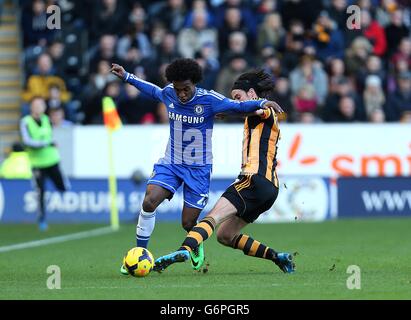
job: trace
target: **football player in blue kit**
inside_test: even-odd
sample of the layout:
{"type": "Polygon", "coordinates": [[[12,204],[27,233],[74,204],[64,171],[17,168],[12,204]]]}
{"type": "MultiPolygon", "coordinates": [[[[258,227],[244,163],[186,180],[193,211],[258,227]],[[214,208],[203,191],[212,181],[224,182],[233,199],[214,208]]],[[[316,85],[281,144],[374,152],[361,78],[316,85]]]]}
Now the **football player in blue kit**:
{"type": "MultiPolygon", "coordinates": [[[[112,64],[111,72],[124,81],[134,86],[140,91],[165,104],[169,118],[170,134],[165,154],[154,166],[153,172],[148,182],[136,229],[137,247],[147,248],[150,237],[154,229],[156,212],[157,207],[166,199],[170,200],[179,187],[184,183],[184,204],[182,214],[182,226],[188,233],[196,224],[200,213],[207,203],[209,191],[210,177],[212,169],[212,151],[211,138],[215,115],[219,113],[239,113],[243,114],[252,113],[260,109],[272,108],[277,109],[279,105],[265,99],[253,101],[238,101],[227,98],[217,92],[203,89],[196,86],[202,79],[202,70],[200,66],[194,59],[180,58],[169,64],[165,71],[166,79],[170,84],[162,88],[143,80],[128,72],[121,66],[117,64],[112,64]]],[[[196,270],[200,269],[204,261],[204,250],[202,244],[190,253],[192,266],[196,270]]],[[[127,275],[127,270],[122,265],[121,272],[127,275]]]]}

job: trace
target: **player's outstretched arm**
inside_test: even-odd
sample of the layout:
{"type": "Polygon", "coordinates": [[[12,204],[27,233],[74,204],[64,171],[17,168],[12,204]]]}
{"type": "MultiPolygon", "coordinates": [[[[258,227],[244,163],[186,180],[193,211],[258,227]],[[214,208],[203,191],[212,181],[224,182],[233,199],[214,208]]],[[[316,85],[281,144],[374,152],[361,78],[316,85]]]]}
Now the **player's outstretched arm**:
{"type": "Polygon", "coordinates": [[[242,102],[230,99],[214,91],[210,91],[208,96],[212,101],[211,105],[213,109],[214,114],[221,113],[227,113],[232,112],[245,114],[248,113],[252,113],[260,109],[265,109],[264,105],[268,100],[256,100],[244,101],[242,102]]]}
{"type": "Polygon", "coordinates": [[[263,109],[260,109],[252,113],[254,115],[258,115],[262,117],[263,118],[268,118],[271,113],[271,110],[273,110],[277,116],[278,120],[286,120],[287,116],[287,115],[284,111],[276,102],[272,101],[267,101],[264,106],[267,108],[263,109]]]}
{"type": "Polygon", "coordinates": [[[127,82],[146,94],[157,100],[162,101],[162,89],[155,85],[149,82],[143,80],[131,73],[129,73],[120,65],[113,63],[110,72],[117,76],[123,81],[127,82]]]}

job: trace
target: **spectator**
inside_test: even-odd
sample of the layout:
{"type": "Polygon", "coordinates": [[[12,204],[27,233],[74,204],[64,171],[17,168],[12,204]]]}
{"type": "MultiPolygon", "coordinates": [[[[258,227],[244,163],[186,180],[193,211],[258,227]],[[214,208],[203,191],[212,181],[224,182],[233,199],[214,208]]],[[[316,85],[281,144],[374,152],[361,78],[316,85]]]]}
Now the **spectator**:
{"type": "Polygon", "coordinates": [[[397,9],[391,13],[391,23],[385,28],[385,32],[387,40],[388,49],[387,54],[389,58],[395,51],[399,43],[405,38],[409,36],[409,29],[404,25],[403,16],[403,10],[397,9]]]}
{"type": "Polygon", "coordinates": [[[363,98],[366,115],[368,120],[370,120],[373,113],[377,110],[383,111],[385,107],[385,96],[382,87],[381,79],[375,75],[369,75],[366,79],[365,89],[363,93],[363,98]]]}
{"type": "Polygon", "coordinates": [[[56,106],[58,107],[53,107],[49,108],[48,113],[50,119],[51,125],[55,128],[68,128],[72,126],[73,122],[69,120],[66,119],[64,108],[60,106],[56,106]]]}
{"type": "Polygon", "coordinates": [[[127,32],[124,36],[119,39],[117,46],[116,56],[123,61],[124,66],[129,69],[133,69],[144,60],[143,50],[141,50],[141,46],[138,40],[138,36],[136,30],[134,26],[129,26],[127,32]]]}
{"type": "Polygon", "coordinates": [[[361,10],[361,26],[363,34],[373,45],[373,53],[378,56],[382,56],[386,53],[387,47],[387,42],[385,32],[383,28],[379,24],[376,20],[373,20],[371,13],[367,10],[361,10]]]}
{"type": "Polygon", "coordinates": [[[260,53],[262,49],[267,46],[276,48],[277,49],[282,46],[285,40],[285,36],[286,32],[282,25],[281,16],[277,13],[271,13],[266,15],[262,24],[259,28],[257,40],[257,48],[260,53]]]}
{"type": "Polygon", "coordinates": [[[31,3],[31,7],[26,8],[23,10],[22,19],[21,18],[24,38],[23,39],[23,44],[25,48],[32,46],[37,46],[44,47],[51,42],[55,34],[56,30],[47,28],[47,18],[46,5],[45,1],[41,0],[33,0],[31,3]]]}
{"type": "MultiPolygon", "coordinates": [[[[176,59],[180,57],[180,56],[177,49],[177,45],[176,38],[174,34],[169,32],[165,34],[157,51],[158,53],[155,60],[155,65],[159,66],[165,63],[169,63],[176,59]]],[[[214,56],[216,55],[214,52],[214,56]]]]}
{"type": "Polygon", "coordinates": [[[143,7],[137,3],[134,6],[129,16],[129,22],[131,23],[130,27],[132,31],[131,37],[131,44],[135,45],[135,47],[139,49],[142,58],[147,58],[151,57],[152,53],[151,43],[150,43],[149,39],[146,34],[146,13],[143,7]]]}
{"type": "Polygon", "coordinates": [[[328,65],[329,69],[329,93],[333,94],[337,92],[340,80],[346,78],[345,73],[345,65],[343,60],[338,58],[335,58],[330,60],[329,61],[328,65]]]}
{"type": "Polygon", "coordinates": [[[400,121],[405,112],[411,112],[411,72],[407,71],[402,73],[398,77],[398,89],[394,93],[389,96],[387,105],[386,109],[387,121],[400,121]]]}
{"type": "Polygon", "coordinates": [[[75,110],[71,110],[70,105],[62,101],[62,94],[61,89],[58,85],[52,84],[49,88],[49,93],[48,98],[46,102],[47,107],[46,109],[46,113],[48,113],[51,109],[62,108],[64,112],[66,116],[67,114],[68,119],[75,119],[75,110]]]}
{"type": "Polygon", "coordinates": [[[287,114],[287,121],[292,122],[296,120],[295,117],[295,112],[291,97],[289,81],[287,77],[283,75],[279,75],[276,79],[275,84],[275,93],[273,97],[273,101],[276,101],[287,114]]]}
{"type": "Polygon", "coordinates": [[[160,21],[155,21],[150,28],[149,34],[150,36],[151,43],[155,51],[158,53],[158,49],[160,46],[163,40],[166,33],[170,33],[175,34],[170,31],[166,29],[165,24],[160,21]]]}
{"type": "Polygon", "coordinates": [[[395,64],[393,65],[392,70],[388,77],[387,82],[387,90],[390,94],[391,93],[395,91],[397,87],[397,80],[400,73],[406,72],[411,69],[409,67],[409,62],[405,59],[397,59],[395,64]]]}
{"type": "Polygon", "coordinates": [[[333,20],[331,20],[327,11],[322,11],[313,27],[313,31],[312,32],[314,39],[313,38],[314,47],[316,51],[316,55],[321,61],[325,62],[329,58],[335,57],[336,58],[342,58],[344,54],[344,39],[342,34],[337,28],[337,26],[333,20]]]}
{"type": "Polygon", "coordinates": [[[345,77],[341,77],[337,82],[333,84],[333,91],[328,95],[324,106],[320,112],[322,119],[326,122],[330,122],[335,121],[334,116],[340,114],[339,110],[339,106],[341,99],[347,96],[353,99],[356,109],[357,120],[361,121],[365,121],[366,118],[362,100],[362,97],[359,97],[355,90],[355,86],[353,84],[349,79],[345,77]]]}
{"type": "MultiPolygon", "coordinates": [[[[265,16],[271,14],[275,12],[278,12],[279,6],[280,5],[278,0],[261,0],[259,2],[256,12],[257,10],[258,15],[263,16],[265,16]]],[[[261,22],[260,18],[259,20],[258,18],[258,24],[262,23],[261,22]]]]}
{"type": "Polygon", "coordinates": [[[65,44],[60,40],[54,40],[50,45],[48,48],[47,52],[50,56],[52,60],[52,63],[55,69],[55,75],[57,75],[63,79],[67,78],[66,77],[66,64],[64,60],[63,60],[65,49],[65,44]]]}
{"type": "Polygon", "coordinates": [[[122,5],[123,1],[113,0],[102,0],[94,3],[92,22],[91,28],[91,32],[90,32],[92,44],[94,44],[99,38],[105,34],[122,34],[124,26],[125,11],[122,5]]]}
{"type": "MultiPolygon", "coordinates": [[[[207,17],[205,11],[198,11],[193,14],[193,28],[183,28],[178,35],[177,44],[178,42],[178,50],[180,54],[184,57],[190,58],[194,58],[195,52],[201,49],[205,43],[210,43],[217,44],[217,31],[213,28],[209,28],[207,25],[207,17]]],[[[218,48],[216,48],[215,54],[218,55],[218,48]]]]}
{"type": "Polygon", "coordinates": [[[242,11],[237,7],[226,8],[224,19],[224,23],[219,29],[218,36],[219,34],[219,47],[221,51],[225,51],[229,50],[228,46],[227,46],[230,38],[233,33],[243,33],[246,39],[247,49],[253,49],[249,41],[250,39],[250,31],[245,24],[244,19],[242,15],[242,11]]]}
{"type": "Polygon", "coordinates": [[[396,65],[399,60],[405,60],[407,63],[407,67],[410,71],[411,69],[411,39],[409,38],[402,38],[398,46],[398,51],[394,53],[391,59],[391,63],[395,65],[396,65]]]}
{"type": "Polygon", "coordinates": [[[164,22],[167,29],[171,32],[176,34],[183,28],[186,19],[187,9],[183,0],[167,0],[160,4],[159,8],[153,15],[153,20],[160,21],[164,22]]]}
{"type": "Polygon", "coordinates": [[[220,72],[217,79],[216,87],[216,91],[228,97],[230,96],[233,79],[237,78],[249,67],[246,60],[241,54],[233,54],[228,60],[227,66],[223,67],[220,72]]]}
{"type": "Polygon", "coordinates": [[[49,88],[53,85],[58,86],[61,91],[61,98],[64,103],[70,100],[71,96],[70,92],[67,91],[65,83],[63,79],[59,77],[54,75],[55,71],[54,70],[53,63],[49,54],[45,53],[39,56],[34,74],[30,76],[27,82],[27,89],[23,93],[23,100],[27,102],[31,100],[34,96],[38,96],[48,100],[49,96],[49,88]]]}
{"type": "Polygon", "coordinates": [[[193,26],[193,17],[195,12],[198,11],[204,11],[206,14],[207,25],[210,26],[215,26],[216,24],[214,16],[207,6],[207,2],[204,0],[194,0],[192,4],[192,7],[190,11],[187,15],[187,18],[184,27],[188,27],[189,28],[193,26]]]}
{"type": "Polygon", "coordinates": [[[335,21],[339,30],[345,30],[346,28],[347,19],[347,15],[346,11],[348,6],[347,0],[332,0],[331,2],[331,6],[328,10],[330,18],[334,21],[335,21]]]}
{"type": "MultiPolygon", "coordinates": [[[[391,21],[392,16],[391,18],[392,13],[398,9],[399,9],[396,0],[382,0],[380,6],[376,8],[376,19],[381,26],[385,28],[389,25],[391,21]]],[[[387,35],[387,40],[389,40],[388,36],[387,35]]]]}
{"type": "Polygon", "coordinates": [[[385,91],[385,89],[387,84],[386,80],[386,72],[383,67],[381,58],[375,55],[370,55],[367,59],[365,69],[359,71],[357,75],[357,88],[359,93],[363,92],[365,88],[365,84],[366,80],[369,75],[375,75],[379,77],[382,82],[382,86],[385,91]]]}
{"type": "Polygon", "coordinates": [[[104,34],[99,40],[99,44],[96,51],[92,54],[90,64],[90,71],[94,74],[97,70],[98,65],[101,60],[107,60],[110,64],[116,62],[116,63],[123,61],[116,55],[116,48],[117,40],[116,36],[109,34],[104,34]]]}
{"type": "Polygon", "coordinates": [[[290,75],[291,90],[294,95],[296,95],[304,85],[310,84],[313,86],[315,94],[315,100],[318,105],[322,105],[324,102],[328,91],[327,76],[321,65],[315,62],[311,56],[306,55],[301,58],[300,65],[291,72],[290,75]]]}
{"type": "Polygon", "coordinates": [[[121,83],[116,79],[107,83],[103,91],[92,97],[88,97],[86,101],[82,106],[83,120],[83,124],[103,124],[102,111],[102,97],[107,96],[112,97],[117,105],[120,100],[121,87],[121,83]]]}
{"type": "Polygon", "coordinates": [[[281,65],[281,61],[279,56],[274,54],[275,53],[271,53],[266,56],[263,57],[262,69],[272,76],[273,80],[285,74],[283,66],[281,65]]]}
{"type": "Polygon", "coordinates": [[[346,123],[360,121],[360,117],[358,115],[356,106],[355,102],[353,98],[349,96],[346,96],[340,99],[338,106],[338,109],[330,115],[329,121],[332,122],[342,122],[340,123],[348,122],[346,123]]]}
{"type": "Polygon", "coordinates": [[[140,92],[139,90],[134,87],[130,85],[125,85],[125,98],[121,100],[118,106],[118,111],[120,116],[125,124],[148,124],[157,123],[156,116],[155,117],[156,112],[157,104],[149,97],[140,92]]]}
{"type": "Polygon", "coordinates": [[[252,56],[247,49],[247,38],[245,34],[241,32],[234,32],[230,34],[228,41],[228,48],[222,56],[220,60],[221,60],[222,65],[224,65],[228,63],[228,61],[232,55],[242,55],[244,59],[246,59],[248,64],[250,65],[254,65],[254,61],[252,56]]]}
{"type": "Polygon", "coordinates": [[[317,111],[318,103],[314,87],[312,84],[307,83],[307,84],[302,85],[298,90],[296,94],[293,99],[293,104],[294,108],[297,113],[301,113],[308,112],[313,113],[317,111]]]}
{"type": "Polygon", "coordinates": [[[96,73],[91,75],[88,86],[86,92],[87,92],[87,96],[93,96],[99,92],[104,89],[108,82],[112,81],[116,78],[110,72],[110,67],[111,69],[110,63],[106,60],[101,60],[98,64],[97,72],[96,73]]]}
{"type": "Polygon", "coordinates": [[[290,24],[289,30],[287,32],[285,40],[285,52],[283,59],[283,63],[287,70],[291,70],[295,68],[298,64],[300,57],[303,53],[304,45],[306,41],[305,36],[305,31],[304,26],[302,22],[298,20],[293,20],[290,24]]]}
{"type": "Polygon", "coordinates": [[[213,53],[214,45],[210,43],[205,45],[200,51],[195,54],[195,60],[199,63],[203,70],[203,79],[198,85],[203,88],[210,90],[214,89],[216,82],[217,77],[220,69],[220,65],[219,61],[215,58],[213,53]]]}
{"type": "Polygon", "coordinates": [[[284,23],[285,27],[287,28],[291,25],[291,21],[295,19],[300,20],[303,24],[305,29],[311,28],[314,22],[318,15],[323,9],[323,0],[284,0],[280,10],[284,23]]]}
{"type": "Polygon", "coordinates": [[[368,55],[372,52],[372,46],[370,42],[364,37],[359,36],[352,41],[351,46],[346,50],[345,61],[347,72],[348,75],[352,76],[356,76],[364,66],[366,63],[368,55]]]}
{"type": "MultiPolygon", "coordinates": [[[[234,8],[240,11],[236,16],[239,16],[243,27],[247,28],[247,32],[245,32],[248,36],[248,31],[250,36],[254,37],[256,34],[256,26],[257,24],[255,15],[249,7],[247,1],[237,0],[225,0],[225,2],[216,8],[215,12],[217,27],[220,31],[224,30],[225,28],[230,26],[230,23],[226,24],[227,20],[227,12],[234,8]]],[[[233,15],[234,10],[230,12],[229,16],[233,15]]],[[[231,30],[234,31],[245,31],[243,30],[231,30]]]]}

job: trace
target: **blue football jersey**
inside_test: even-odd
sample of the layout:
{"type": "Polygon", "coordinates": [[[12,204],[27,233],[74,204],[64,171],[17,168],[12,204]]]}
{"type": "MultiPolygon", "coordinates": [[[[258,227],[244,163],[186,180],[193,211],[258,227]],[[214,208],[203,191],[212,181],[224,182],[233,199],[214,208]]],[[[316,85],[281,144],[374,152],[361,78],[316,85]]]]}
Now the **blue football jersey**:
{"type": "Polygon", "coordinates": [[[245,113],[253,112],[261,108],[267,100],[249,101],[240,102],[235,100],[230,99],[212,90],[211,91],[196,87],[196,91],[192,99],[183,104],[178,98],[172,84],[168,85],[162,89],[154,84],[143,80],[130,73],[126,73],[124,80],[141,91],[149,95],[153,98],[164,103],[167,109],[170,127],[170,134],[165,156],[158,162],[164,164],[181,164],[189,166],[203,166],[212,164],[212,130],[216,113],[226,113],[230,112],[245,113]]]}

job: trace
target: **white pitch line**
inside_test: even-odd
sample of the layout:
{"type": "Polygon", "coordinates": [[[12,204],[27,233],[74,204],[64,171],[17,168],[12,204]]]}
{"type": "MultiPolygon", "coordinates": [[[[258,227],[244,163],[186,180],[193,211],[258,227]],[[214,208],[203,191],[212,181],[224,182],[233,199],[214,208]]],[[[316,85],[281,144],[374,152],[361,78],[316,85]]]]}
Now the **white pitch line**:
{"type": "Polygon", "coordinates": [[[92,230],[84,231],[76,233],[60,236],[39,240],[4,246],[0,247],[0,253],[36,247],[57,243],[86,238],[97,236],[110,233],[115,231],[110,227],[103,227],[105,228],[100,228],[92,230]]]}

